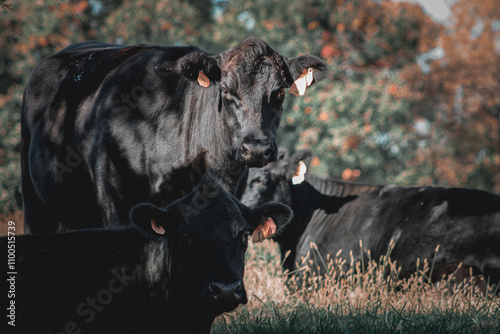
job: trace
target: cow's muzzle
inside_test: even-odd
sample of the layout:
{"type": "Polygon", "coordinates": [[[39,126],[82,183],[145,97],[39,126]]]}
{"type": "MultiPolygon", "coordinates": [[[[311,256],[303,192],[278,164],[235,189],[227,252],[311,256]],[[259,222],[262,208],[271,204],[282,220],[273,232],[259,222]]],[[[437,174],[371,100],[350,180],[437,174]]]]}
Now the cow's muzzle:
{"type": "Polygon", "coordinates": [[[239,150],[238,155],[238,160],[244,163],[249,167],[261,167],[265,165],[269,162],[276,161],[277,157],[277,149],[275,143],[248,142],[247,142],[242,144],[239,150]]]}
{"type": "Polygon", "coordinates": [[[225,312],[229,312],[236,308],[240,304],[246,304],[248,300],[247,297],[246,291],[244,287],[243,282],[241,280],[231,283],[211,282],[208,287],[210,294],[211,299],[225,312]]]}

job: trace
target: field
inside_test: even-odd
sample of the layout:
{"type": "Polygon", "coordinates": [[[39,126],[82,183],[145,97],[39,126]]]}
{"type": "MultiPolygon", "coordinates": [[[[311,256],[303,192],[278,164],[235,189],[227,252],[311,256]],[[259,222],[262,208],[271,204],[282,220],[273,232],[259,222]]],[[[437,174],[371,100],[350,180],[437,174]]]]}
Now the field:
{"type": "MultiPolygon", "coordinates": [[[[434,284],[427,279],[432,269],[432,262],[423,261],[411,279],[398,279],[397,265],[388,256],[365,263],[363,271],[361,264],[351,264],[349,270],[342,270],[342,263],[351,261],[348,253],[345,259],[342,253],[331,259],[321,259],[312,244],[311,255],[300,264],[300,269],[307,279],[304,285],[299,284],[288,271],[283,273],[278,245],[270,240],[260,244],[249,243],[245,276],[245,283],[249,299],[248,304],[217,318],[212,328],[212,333],[415,333],[500,333],[500,300],[497,289],[480,279],[453,284],[453,276],[434,284]],[[329,274],[322,277],[316,274],[317,266],[324,266],[329,274]]],[[[7,234],[7,221],[16,222],[16,235],[22,234],[22,213],[0,217],[0,235],[7,234]]]]}
{"type": "Polygon", "coordinates": [[[212,333],[481,333],[500,333],[500,300],[494,286],[490,286],[485,282],[468,281],[457,284],[452,284],[453,276],[436,284],[429,283],[427,278],[432,268],[432,262],[423,262],[412,278],[406,280],[398,279],[396,264],[391,262],[390,257],[374,260],[367,264],[365,270],[356,264],[346,271],[338,268],[344,260],[339,256],[331,260],[318,258],[313,245],[310,258],[316,260],[305,259],[300,267],[309,275],[308,283],[302,288],[291,279],[286,285],[288,273],[282,271],[278,245],[271,241],[267,241],[262,244],[250,244],[247,256],[245,281],[250,302],[233,312],[219,317],[212,328],[212,333]],[[328,267],[328,276],[321,278],[315,274],[316,263],[328,267]]]}

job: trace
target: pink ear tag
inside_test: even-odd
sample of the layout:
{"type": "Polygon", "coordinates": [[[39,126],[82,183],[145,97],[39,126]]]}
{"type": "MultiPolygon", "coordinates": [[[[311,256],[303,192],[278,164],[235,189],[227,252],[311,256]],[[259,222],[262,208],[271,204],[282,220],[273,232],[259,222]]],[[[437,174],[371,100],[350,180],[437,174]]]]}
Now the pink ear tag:
{"type": "Polygon", "coordinates": [[[208,77],[200,70],[198,76],[198,82],[200,85],[201,86],[206,88],[206,87],[210,86],[210,81],[208,77]]]}
{"type": "Polygon", "coordinates": [[[163,226],[159,225],[157,225],[154,219],[151,219],[151,226],[152,228],[156,233],[161,235],[165,234],[165,230],[164,230],[163,226]]]}
{"type": "Polygon", "coordinates": [[[254,230],[252,237],[252,242],[255,243],[259,243],[270,237],[274,234],[275,234],[277,228],[276,225],[271,217],[268,217],[267,219],[254,230]]]}

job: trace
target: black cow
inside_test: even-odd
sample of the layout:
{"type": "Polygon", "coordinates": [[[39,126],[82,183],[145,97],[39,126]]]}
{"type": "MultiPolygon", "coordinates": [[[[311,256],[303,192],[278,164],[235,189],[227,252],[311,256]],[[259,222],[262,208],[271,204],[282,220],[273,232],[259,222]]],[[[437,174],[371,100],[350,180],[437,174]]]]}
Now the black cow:
{"type": "Polygon", "coordinates": [[[303,94],[305,87],[325,77],[327,70],[325,63],[311,55],[289,59],[276,52],[262,40],[251,38],[233,48],[219,54],[211,54],[194,47],[138,46],[122,46],[93,42],[74,44],[40,63],[32,73],[24,94],[21,120],[22,128],[22,146],[21,163],[25,229],[37,233],[84,228],[91,222],[98,226],[110,226],[126,221],[129,210],[137,203],[148,202],[163,206],[167,204],[162,195],[162,189],[171,179],[170,171],[191,162],[200,151],[206,151],[208,169],[223,183],[225,189],[240,198],[243,190],[249,166],[261,166],[277,158],[276,139],[285,91],[290,86],[293,93],[303,94]]]}
{"type": "Polygon", "coordinates": [[[292,210],[281,203],[270,203],[250,209],[224,190],[211,175],[205,175],[194,191],[162,210],[151,203],[138,204],[131,211],[130,216],[134,226],[103,229],[89,229],[57,234],[18,236],[13,243],[8,237],[0,238],[0,248],[15,247],[16,261],[10,271],[18,272],[1,280],[14,285],[14,296],[10,297],[14,304],[14,327],[20,333],[169,333],[173,332],[188,333],[208,332],[215,317],[246,303],[247,297],[243,283],[244,261],[247,244],[247,236],[272,219],[279,229],[292,218],[292,210]]]}
{"type": "Polygon", "coordinates": [[[277,239],[283,256],[289,250],[291,255],[284,261],[284,267],[291,270],[309,251],[311,242],[315,242],[324,259],[328,253],[332,258],[342,249],[342,257],[348,259],[351,249],[355,260],[361,260],[360,239],[364,248],[370,250],[372,259],[378,260],[381,255],[387,254],[390,241],[395,243],[390,257],[402,267],[401,276],[408,277],[415,272],[417,257],[431,261],[436,257],[432,278],[437,279],[456,270],[459,264],[463,262],[462,273],[468,273],[471,267],[474,274],[489,276],[492,282],[500,282],[500,196],[479,190],[459,188],[427,187],[408,187],[361,184],[336,181],[312,175],[303,175],[311,159],[311,151],[299,151],[290,158],[285,155],[260,170],[250,169],[247,188],[241,201],[250,207],[270,200],[282,202],[293,208],[295,218],[277,239]],[[302,168],[302,176],[298,171],[302,168]]]}

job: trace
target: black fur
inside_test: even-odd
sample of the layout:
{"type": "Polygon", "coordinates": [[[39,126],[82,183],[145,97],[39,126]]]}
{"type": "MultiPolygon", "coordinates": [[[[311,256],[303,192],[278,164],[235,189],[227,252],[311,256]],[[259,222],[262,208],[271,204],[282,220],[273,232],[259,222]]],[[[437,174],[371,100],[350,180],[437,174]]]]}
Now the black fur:
{"type": "MultiPolygon", "coordinates": [[[[214,318],[224,312],[229,312],[248,299],[243,283],[244,263],[248,235],[270,215],[279,228],[290,221],[293,212],[281,203],[269,203],[261,207],[249,209],[222,188],[212,176],[206,174],[194,191],[164,209],[147,202],[133,207],[130,215],[133,226],[109,229],[89,229],[58,234],[32,235],[18,236],[15,240],[15,291],[16,327],[17,333],[180,333],[209,333],[214,318]],[[165,234],[157,234],[152,227],[152,218],[155,225],[164,228],[165,234]]],[[[0,239],[0,248],[7,254],[8,236],[0,239]]],[[[4,283],[10,278],[5,269],[0,276],[4,283]]]]}
{"type": "Polygon", "coordinates": [[[206,152],[206,166],[232,195],[241,196],[249,166],[261,166],[276,159],[276,138],[281,116],[284,89],[289,87],[304,68],[315,67],[318,78],[324,78],[326,64],[314,57],[304,56],[294,59],[286,59],[261,40],[250,38],[239,45],[220,54],[211,54],[194,47],[139,46],[122,46],[91,42],[72,45],[40,63],[32,73],[24,94],[22,116],[22,150],[21,159],[25,230],[34,233],[47,233],[59,229],[70,230],[95,226],[110,226],[125,222],[129,211],[136,203],[147,202],[162,205],[169,201],[161,196],[171,179],[171,173],[193,161],[200,152],[206,152]],[[210,87],[201,87],[196,80],[200,70],[210,79],[210,87]]]}

